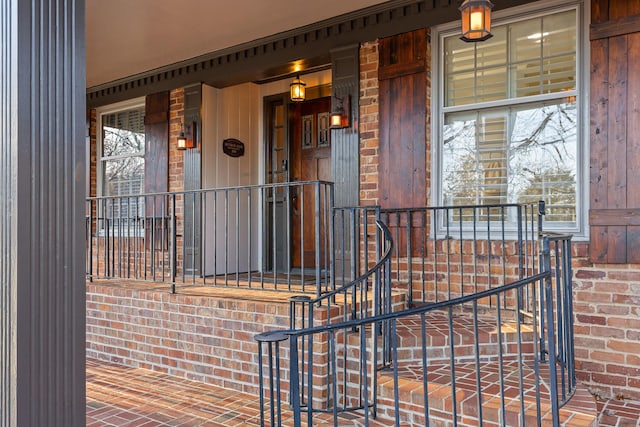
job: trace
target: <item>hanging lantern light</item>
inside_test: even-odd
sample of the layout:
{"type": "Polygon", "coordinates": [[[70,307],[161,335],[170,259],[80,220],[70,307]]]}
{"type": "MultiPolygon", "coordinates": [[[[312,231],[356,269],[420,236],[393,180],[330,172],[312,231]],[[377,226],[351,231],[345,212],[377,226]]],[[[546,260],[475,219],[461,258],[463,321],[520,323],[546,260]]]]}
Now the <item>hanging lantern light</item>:
{"type": "Polygon", "coordinates": [[[306,93],[306,83],[300,79],[299,74],[297,74],[295,79],[291,82],[290,87],[290,97],[291,101],[297,102],[301,102],[305,100],[306,93]]]}
{"type": "Polygon", "coordinates": [[[461,40],[468,42],[475,42],[487,40],[492,37],[491,31],[491,11],[494,5],[488,0],[465,0],[460,7],[462,22],[462,33],[461,40]]]}

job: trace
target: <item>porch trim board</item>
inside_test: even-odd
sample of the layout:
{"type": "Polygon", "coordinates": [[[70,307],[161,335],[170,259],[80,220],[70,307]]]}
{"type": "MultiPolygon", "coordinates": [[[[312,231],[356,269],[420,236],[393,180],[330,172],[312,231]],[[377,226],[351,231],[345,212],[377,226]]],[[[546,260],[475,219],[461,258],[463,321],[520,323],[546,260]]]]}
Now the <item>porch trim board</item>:
{"type": "MultiPolygon", "coordinates": [[[[282,77],[292,73],[292,62],[304,58],[305,70],[331,63],[331,50],[380,38],[459,20],[458,1],[450,0],[394,0],[375,6],[232,47],[100,85],[87,89],[87,104],[90,109],[164,90],[168,90],[200,82],[219,88],[247,82],[259,82],[278,76],[282,77]],[[310,52],[314,52],[314,56],[310,57],[310,52]]],[[[531,3],[531,0],[512,0],[495,4],[495,10],[531,3]]]]}

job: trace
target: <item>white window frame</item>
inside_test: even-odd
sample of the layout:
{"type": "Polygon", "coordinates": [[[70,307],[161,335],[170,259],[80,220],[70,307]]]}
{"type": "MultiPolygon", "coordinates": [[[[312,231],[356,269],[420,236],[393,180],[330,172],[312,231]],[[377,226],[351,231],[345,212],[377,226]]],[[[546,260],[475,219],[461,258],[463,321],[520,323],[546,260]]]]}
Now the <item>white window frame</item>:
{"type": "MultiPolygon", "coordinates": [[[[570,10],[576,10],[577,45],[576,58],[577,69],[575,94],[579,94],[576,105],[578,118],[580,122],[577,128],[577,154],[576,203],[576,227],[554,227],[552,223],[545,223],[543,228],[548,231],[568,232],[573,234],[575,240],[588,240],[589,166],[589,72],[588,27],[590,8],[590,0],[548,0],[494,12],[491,25],[496,26],[570,10]]],[[[433,86],[431,105],[432,117],[431,139],[432,143],[432,169],[431,189],[436,206],[443,206],[443,146],[442,148],[445,111],[444,48],[444,38],[452,36],[459,36],[461,21],[457,21],[431,28],[432,53],[432,82],[436,82],[433,86]]],[[[478,103],[474,106],[485,108],[502,107],[523,103],[522,99],[516,100],[504,100],[478,103]]],[[[525,98],[527,102],[540,102],[558,98],[558,94],[543,94],[525,98]]],[[[435,226],[437,235],[443,235],[447,232],[441,223],[435,226]]],[[[448,113],[464,110],[469,107],[445,107],[448,113]]]]}
{"type": "MultiPolygon", "coordinates": [[[[133,99],[124,101],[97,108],[96,111],[96,193],[98,197],[106,196],[104,193],[104,174],[103,139],[103,134],[102,130],[103,124],[103,116],[121,111],[141,108],[145,109],[145,96],[133,99]]],[[[113,237],[144,237],[144,227],[128,227],[124,230],[120,230],[115,224],[110,227],[110,235],[113,237]]],[[[98,230],[98,236],[104,236],[106,232],[104,225],[104,220],[98,230]]],[[[97,207],[99,213],[102,208],[102,201],[97,207]]]]}

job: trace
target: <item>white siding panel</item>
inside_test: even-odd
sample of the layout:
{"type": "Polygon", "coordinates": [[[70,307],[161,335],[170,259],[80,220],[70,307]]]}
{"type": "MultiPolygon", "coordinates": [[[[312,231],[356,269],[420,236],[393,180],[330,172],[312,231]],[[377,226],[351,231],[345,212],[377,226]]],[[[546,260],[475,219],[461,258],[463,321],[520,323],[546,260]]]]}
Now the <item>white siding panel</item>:
{"type": "MultiPolygon", "coordinates": [[[[260,183],[260,155],[261,145],[259,139],[260,94],[257,85],[247,84],[223,89],[217,89],[204,85],[203,90],[202,168],[203,189],[223,188],[254,185],[260,183]],[[228,138],[236,138],[245,144],[245,155],[236,159],[223,154],[222,142],[228,138]]],[[[250,207],[248,191],[229,191],[225,193],[219,192],[215,201],[211,194],[207,196],[205,226],[205,274],[210,275],[248,271],[250,262],[251,271],[259,269],[260,227],[260,202],[258,192],[252,192],[250,207]]]]}

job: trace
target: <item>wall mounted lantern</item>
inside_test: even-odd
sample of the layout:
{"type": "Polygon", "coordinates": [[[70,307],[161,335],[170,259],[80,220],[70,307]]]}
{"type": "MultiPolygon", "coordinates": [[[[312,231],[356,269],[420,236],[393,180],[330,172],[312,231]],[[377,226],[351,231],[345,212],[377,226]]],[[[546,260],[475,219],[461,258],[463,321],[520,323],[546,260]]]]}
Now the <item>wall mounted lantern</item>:
{"type": "Polygon", "coordinates": [[[462,33],[461,40],[468,42],[475,42],[487,40],[492,37],[491,31],[491,11],[494,5],[488,0],[465,0],[460,7],[462,22],[462,33]]]}
{"type": "Polygon", "coordinates": [[[305,100],[306,92],[306,83],[300,79],[299,74],[297,74],[295,79],[291,82],[290,87],[290,97],[291,101],[297,102],[301,102],[305,100]]]}
{"type": "Polygon", "coordinates": [[[177,139],[177,149],[180,150],[186,150],[187,139],[185,135],[184,130],[183,124],[181,124],[181,127],[180,134],[177,139]]]}
{"type": "Polygon", "coordinates": [[[336,101],[332,110],[330,118],[330,128],[335,129],[346,128],[350,126],[350,95],[346,95],[342,97],[334,96],[336,101]]]}
{"type": "Polygon", "coordinates": [[[195,148],[197,144],[197,125],[195,121],[186,126],[186,133],[182,123],[180,134],[177,139],[177,150],[183,150],[195,148]]]}

